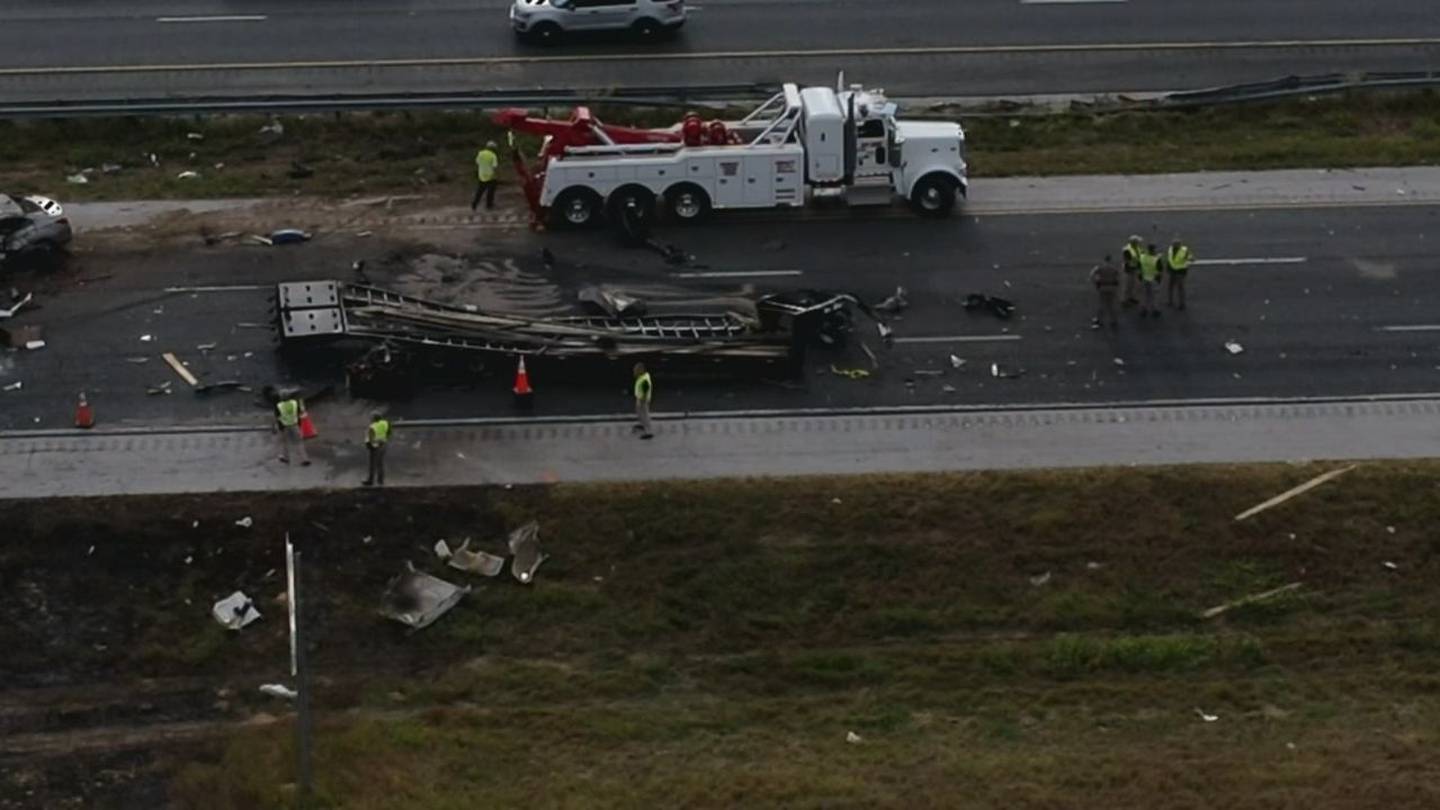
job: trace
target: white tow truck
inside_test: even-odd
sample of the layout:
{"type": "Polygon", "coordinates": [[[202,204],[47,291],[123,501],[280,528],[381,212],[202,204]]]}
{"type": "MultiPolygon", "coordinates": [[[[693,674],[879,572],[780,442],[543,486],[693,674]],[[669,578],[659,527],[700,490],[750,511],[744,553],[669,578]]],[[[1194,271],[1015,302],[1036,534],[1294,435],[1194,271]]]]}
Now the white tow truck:
{"type": "Polygon", "coordinates": [[[693,112],[672,128],[648,130],[600,124],[582,106],[568,122],[532,119],[522,110],[503,110],[494,117],[503,127],[545,136],[533,170],[517,152],[516,163],[537,220],[570,227],[588,226],[628,206],[684,223],[702,220],[714,210],[796,208],[826,200],[845,205],[890,205],[898,198],[908,201],[922,216],[947,216],[968,188],[964,129],[956,122],[902,121],[883,92],[852,85],[845,89],[784,85],[780,92],[739,121],[703,121],[693,112]]]}

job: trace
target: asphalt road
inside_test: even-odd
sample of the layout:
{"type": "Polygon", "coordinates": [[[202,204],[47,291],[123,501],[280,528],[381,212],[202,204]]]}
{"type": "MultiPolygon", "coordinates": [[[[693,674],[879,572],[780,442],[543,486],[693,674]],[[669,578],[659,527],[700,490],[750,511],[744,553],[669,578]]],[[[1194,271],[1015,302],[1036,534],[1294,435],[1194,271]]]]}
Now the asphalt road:
{"type": "Polygon", "coordinates": [[[104,3],[64,0],[42,4],[7,2],[0,11],[0,98],[74,98],[144,93],[378,91],[676,84],[785,79],[830,80],[837,68],[896,93],[955,95],[1168,90],[1303,73],[1432,69],[1440,52],[1440,15],[1424,3],[1390,0],[1359,4],[1333,0],[1147,0],[1143,2],[1042,2],[1018,0],[926,0],[878,5],[868,0],[700,0],[682,37],[645,47],[623,38],[588,38],[548,51],[517,44],[509,31],[504,0],[325,0],[303,3],[228,0],[104,3]],[[53,73],[58,68],[132,68],[139,66],[184,67],[155,73],[53,73]]]}
{"type": "MultiPolygon", "coordinates": [[[[684,247],[700,265],[679,272],[770,274],[683,279],[651,253],[623,250],[599,234],[480,236],[444,282],[486,289],[480,279],[504,278],[508,289],[567,301],[578,284],[601,281],[642,288],[674,284],[703,294],[735,292],[742,286],[844,288],[875,302],[904,285],[914,305],[894,323],[897,343],[887,348],[870,339],[881,365],[864,381],[834,375],[829,368],[870,368],[870,361],[856,347],[838,356],[815,355],[801,379],[788,381],[657,379],[659,411],[691,411],[1070,403],[1427,393],[1440,391],[1440,327],[1432,242],[1440,207],[1415,207],[1235,212],[971,217],[943,224],[900,218],[808,222],[737,218],[661,236],[684,247]],[[1184,233],[1207,264],[1192,272],[1190,309],[1143,322],[1128,313],[1117,335],[1089,330],[1093,298],[1083,278],[1090,264],[1134,230],[1162,240],[1184,233]],[[961,298],[976,290],[1010,297],[1020,309],[1010,322],[963,310],[961,298]],[[546,277],[537,256],[543,242],[560,258],[557,272],[546,277]],[[1013,379],[991,376],[992,363],[1023,374],[1013,379]],[[1231,355],[1225,342],[1238,341],[1244,352],[1231,355]]],[[[18,320],[46,325],[47,348],[0,357],[0,382],[24,381],[24,389],[1,393],[0,428],[60,428],[69,425],[75,392],[90,391],[104,424],[216,424],[263,418],[243,392],[196,397],[158,359],[162,351],[176,351],[205,379],[238,379],[256,388],[280,379],[313,385],[335,380],[335,367],[300,369],[280,364],[265,329],[241,325],[266,321],[269,308],[265,289],[166,293],[165,287],[260,284],[309,278],[345,277],[350,260],[367,258],[376,284],[410,282],[425,274],[424,248],[333,237],[290,249],[233,246],[158,254],[84,254],[54,288],[41,287],[44,308],[18,320]],[[144,388],[168,379],[175,394],[147,396],[144,388]]],[[[532,370],[540,414],[618,413],[627,408],[627,370],[617,366],[609,379],[573,380],[543,364],[532,370]]],[[[463,389],[435,390],[392,406],[404,418],[511,416],[508,367],[463,389]]]]}

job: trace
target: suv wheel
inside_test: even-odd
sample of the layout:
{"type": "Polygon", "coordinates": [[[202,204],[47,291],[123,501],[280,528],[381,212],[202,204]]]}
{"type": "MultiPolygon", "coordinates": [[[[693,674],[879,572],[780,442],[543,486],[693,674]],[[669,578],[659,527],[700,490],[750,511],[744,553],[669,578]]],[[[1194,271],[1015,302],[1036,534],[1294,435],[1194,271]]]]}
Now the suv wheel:
{"type": "Polygon", "coordinates": [[[635,22],[632,27],[636,36],[647,41],[659,39],[664,29],[658,21],[647,18],[643,18],[635,22]]]}
{"type": "Polygon", "coordinates": [[[537,24],[528,32],[527,37],[532,41],[541,45],[550,45],[558,41],[563,32],[559,25],[549,22],[542,22],[537,24]]]}

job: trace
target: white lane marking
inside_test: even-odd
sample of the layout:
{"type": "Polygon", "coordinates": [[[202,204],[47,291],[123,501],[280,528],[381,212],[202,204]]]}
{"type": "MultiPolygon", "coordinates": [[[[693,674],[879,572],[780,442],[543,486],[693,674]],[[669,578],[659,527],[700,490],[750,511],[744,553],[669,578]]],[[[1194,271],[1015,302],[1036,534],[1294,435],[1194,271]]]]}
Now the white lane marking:
{"type": "Polygon", "coordinates": [[[1253,265],[1301,264],[1307,262],[1307,257],[1251,257],[1247,258],[1225,258],[1197,259],[1192,262],[1193,265],[1228,266],[1253,265]]]}
{"type": "Polygon", "coordinates": [[[1440,331],[1440,324],[1433,324],[1429,325],[1395,325],[1378,327],[1378,331],[1387,332],[1427,332],[1440,331]]]}
{"type": "Polygon", "coordinates": [[[160,17],[156,18],[156,22],[161,24],[174,23],[234,22],[256,22],[268,20],[266,15],[217,15],[215,16],[190,16],[160,17]]]}
{"type": "Polygon", "coordinates": [[[756,277],[802,276],[803,270],[769,270],[767,271],[717,271],[678,273],[671,274],[672,278],[685,279],[756,277]]]}
{"type": "Polygon", "coordinates": [[[1017,341],[1022,339],[1022,335],[1010,334],[997,334],[995,335],[972,335],[895,337],[892,342],[897,343],[925,344],[930,343],[964,343],[1006,341],[1017,341]]]}
{"type": "Polygon", "coordinates": [[[164,292],[169,293],[229,292],[244,291],[253,291],[271,289],[274,285],[230,285],[226,286],[177,286],[164,288],[164,292]]]}
{"type": "Polygon", "coordinates": [[[1091,4],[1115,4],[1128,2],[1128,0],[1020,0],[1020,4],[1025,5],[1048,5],[1091,4]]]}
{"type": "Polygon", "coordinates": [[[871,48],[840,48],[779,51],[650,52],[603,54],[562,54],[543,56],[408,58],[369,60],[305,60],[286,62],[240,62],[112,65],[61,65],[46,67],[0,68],[0,76],[89,73],[112,74],[179,71],[381,68],[453,67],[525,64],[546,64],[620,62],[709,61],[743,59],[794,59],[939,56],[1074,53],[1111,53],[1273,49],[1385,47],[1427,47],[1440,45],[1440,37],[1412,37],[1408,38],[1167,42],[1117,42],[1093,44],[973,45],[871,48]]]}

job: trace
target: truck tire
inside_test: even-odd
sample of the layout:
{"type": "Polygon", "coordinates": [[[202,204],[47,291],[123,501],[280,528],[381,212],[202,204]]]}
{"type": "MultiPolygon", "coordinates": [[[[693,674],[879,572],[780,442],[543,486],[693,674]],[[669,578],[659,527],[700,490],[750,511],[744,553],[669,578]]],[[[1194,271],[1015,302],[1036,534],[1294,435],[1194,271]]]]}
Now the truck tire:
{"type": "Polygon", "coordinates": [[[595,227],[600,221],[603,202],[598,194],[590,188],[576,186],[565,190],[558,195],[554,204],[551,208],[551,222],[556,228],[577,229],[595,227]]]}
{"type": "Polygon", "coordinates": [[[612,192],[607,202],[607,214],[613,219],[618,218],[620,212],[632,201],[639,210],[640,216],[647,221],[653,221],[656,210],[656,202],[655,195],[648,188],[638,185],[626,185],[612,192]]]}
{"type": "Polygon", "coordinates": [[[912,189],[911,204],[920,215],[929,218],[942,218],[949,215],[956,203],[959,185],[952,177],[938,173],[932,173],[921,178],[912,189]]]}
{"type": "Polygon", "coordinates": [[[692,183],[680,183],[667,190],[665,196],[665,213],[671,221],[682,224],[698,223],[708,218],[713,206],[708,194],[700,187],[692,183]]]}

